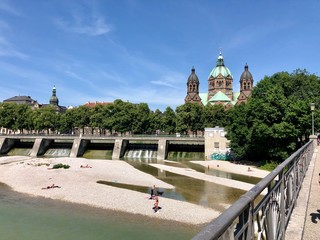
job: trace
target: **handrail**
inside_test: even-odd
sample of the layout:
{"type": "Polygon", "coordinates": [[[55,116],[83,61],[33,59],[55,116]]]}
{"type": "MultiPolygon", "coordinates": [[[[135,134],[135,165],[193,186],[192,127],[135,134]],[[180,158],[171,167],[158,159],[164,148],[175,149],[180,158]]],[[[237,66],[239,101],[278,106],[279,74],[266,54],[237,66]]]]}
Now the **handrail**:
{"type": "Polygon", "coordinates": [[[294,153],[263,179],[250,190],[242,196],[224,212],[210,223],[192,239],[194,240],[215,239],[283,239],[285,229],[287,225],[304,177],[312,157],[314,145],[312,140],[306,144],[294,153]],[[260,195],[265,190],[269,191],[255,206],[255,202],[260,195]]]}

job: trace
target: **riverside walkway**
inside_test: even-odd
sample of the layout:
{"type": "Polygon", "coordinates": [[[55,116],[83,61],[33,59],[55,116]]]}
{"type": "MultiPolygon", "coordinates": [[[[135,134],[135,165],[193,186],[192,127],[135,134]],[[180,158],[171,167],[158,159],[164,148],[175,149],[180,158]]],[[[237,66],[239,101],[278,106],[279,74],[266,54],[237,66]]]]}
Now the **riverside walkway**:
{"type": "Polygon", "coordinates": [[[298,197],[297,202],[292,214],[287,228],[286,233],[285,239],[296,240],[304,239],[305,240],[316,240],[320,239],[320,175],[320,146],[316,146],[314,152],[314,153],[307,172],[301,189],[298,197]]]}

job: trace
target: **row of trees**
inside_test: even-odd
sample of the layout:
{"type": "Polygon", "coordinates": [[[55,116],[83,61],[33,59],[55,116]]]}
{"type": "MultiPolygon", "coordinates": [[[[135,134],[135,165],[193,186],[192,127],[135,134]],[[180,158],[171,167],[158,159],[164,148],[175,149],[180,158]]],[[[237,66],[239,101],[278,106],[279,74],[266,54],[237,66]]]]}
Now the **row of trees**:
{"type": "MultiPolygon", "coordinates": [[[[104,105],[98,105],[93,108],[82,106],[67,110],[64,114],[56,113],[56,109],[52,106],[31,110],[28,106],[5,103],[0,104],[0,126],[17,131],[33,130],[40,131],[56,131],[62,133],[72,133],[77,128],[83,129],[87,127],[99,129],[99,133],[103,134],[107,132],[112,133],[150,134],[159,133],[172,134],[178,132],[185,134],[203,132],[205,127],[221,126],[226,128],[228,133],[227,137],[231,140],[231,148],[238,157],[244,157],[250,160],[271,160],[280,161],[286,158],[306,141],[311,133],[311,116],[310,105],[313,101],[320,108],[320,84],[319,77],[304,70],[297,70],[292,73],[283,72],[277,73],[270,77],[266,77],[257,84],[252,93],[252,97],[246,103],[227,110],[221,105],[211,105],[203,106],[189,103],[179,106],[174,110],[168,106],[163,113],[159,110],[151,111],[146,103],[134,104],[116,99],[112,104],[104,105]]],[[[315,130],[319,129],[320,111],[316,108],[315,115],[315,130]]]]}
{"type": "Polygon", "coordinates": [[[223,126],[228,125],[226,113],[222,105],[209,105],[204,107],[197,104],[188,103],[177,107],[175,111],[168,106],[163,113],[159,110],[151,111],[146,103],[135,104],[116,99],[112,104],[104,105],[97,105],[92,108],[85,106],[69,109],[64,113],[57,113],[55,107],[51,105],[33,110],[25,104],[3,103],[0,104],[0,125],[4,128],[23,133],[29,133],[33,131],[41,132],[45,131],[48,132],[70,133],[75,132],[75,128],[82,129],[87,128],[94,129],[98,129],[100,134],[111,133],[151,134],[158,133],[173,134],[177,132],[185,134],[191,133],[196,134],[202,131],[206,127],[211,127],[216,125],[223,126]]]}

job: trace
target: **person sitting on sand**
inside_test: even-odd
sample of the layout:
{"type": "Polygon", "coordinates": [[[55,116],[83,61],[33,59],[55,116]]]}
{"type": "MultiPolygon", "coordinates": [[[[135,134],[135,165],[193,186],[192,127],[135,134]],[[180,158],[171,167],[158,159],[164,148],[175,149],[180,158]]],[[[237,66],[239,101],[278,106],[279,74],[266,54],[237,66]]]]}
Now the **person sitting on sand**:
{"type": "Polygon", "coordinates": [[[154,209],[154,210],[156,213],[159,207],[159,199],[157,195],[155,198],[154,209]]]}
{"type": "Polygon", "coordinates": [[[54,184],[50,185],[52,186],[47,186],[46,188],[42,188],[42,189],[46,189],[57,188],[61,188],[61,187],[54,184]]]}
{"type": "Polygon", "coordinates": [[[87,164],[86,166],[82,165],[81,164],[80,168],[93,168],[87,164]]]}
{"type": "Polygon", "coordinates": [[[162,208],[159,206],[159,199],[157,194],[155,197],[155,201],[153,209],[155,214],[157,212],[162,208]]]}

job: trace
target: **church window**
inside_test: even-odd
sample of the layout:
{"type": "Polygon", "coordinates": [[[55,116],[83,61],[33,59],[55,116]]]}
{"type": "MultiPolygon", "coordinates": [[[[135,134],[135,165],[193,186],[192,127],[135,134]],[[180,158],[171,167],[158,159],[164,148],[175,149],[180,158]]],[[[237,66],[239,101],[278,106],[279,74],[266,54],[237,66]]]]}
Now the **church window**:
{"type": "Polygon", "coordinates": [[[244,83],[244,84],[244,88],[246,91],[247,87],[246,83],[244,83]]]}

